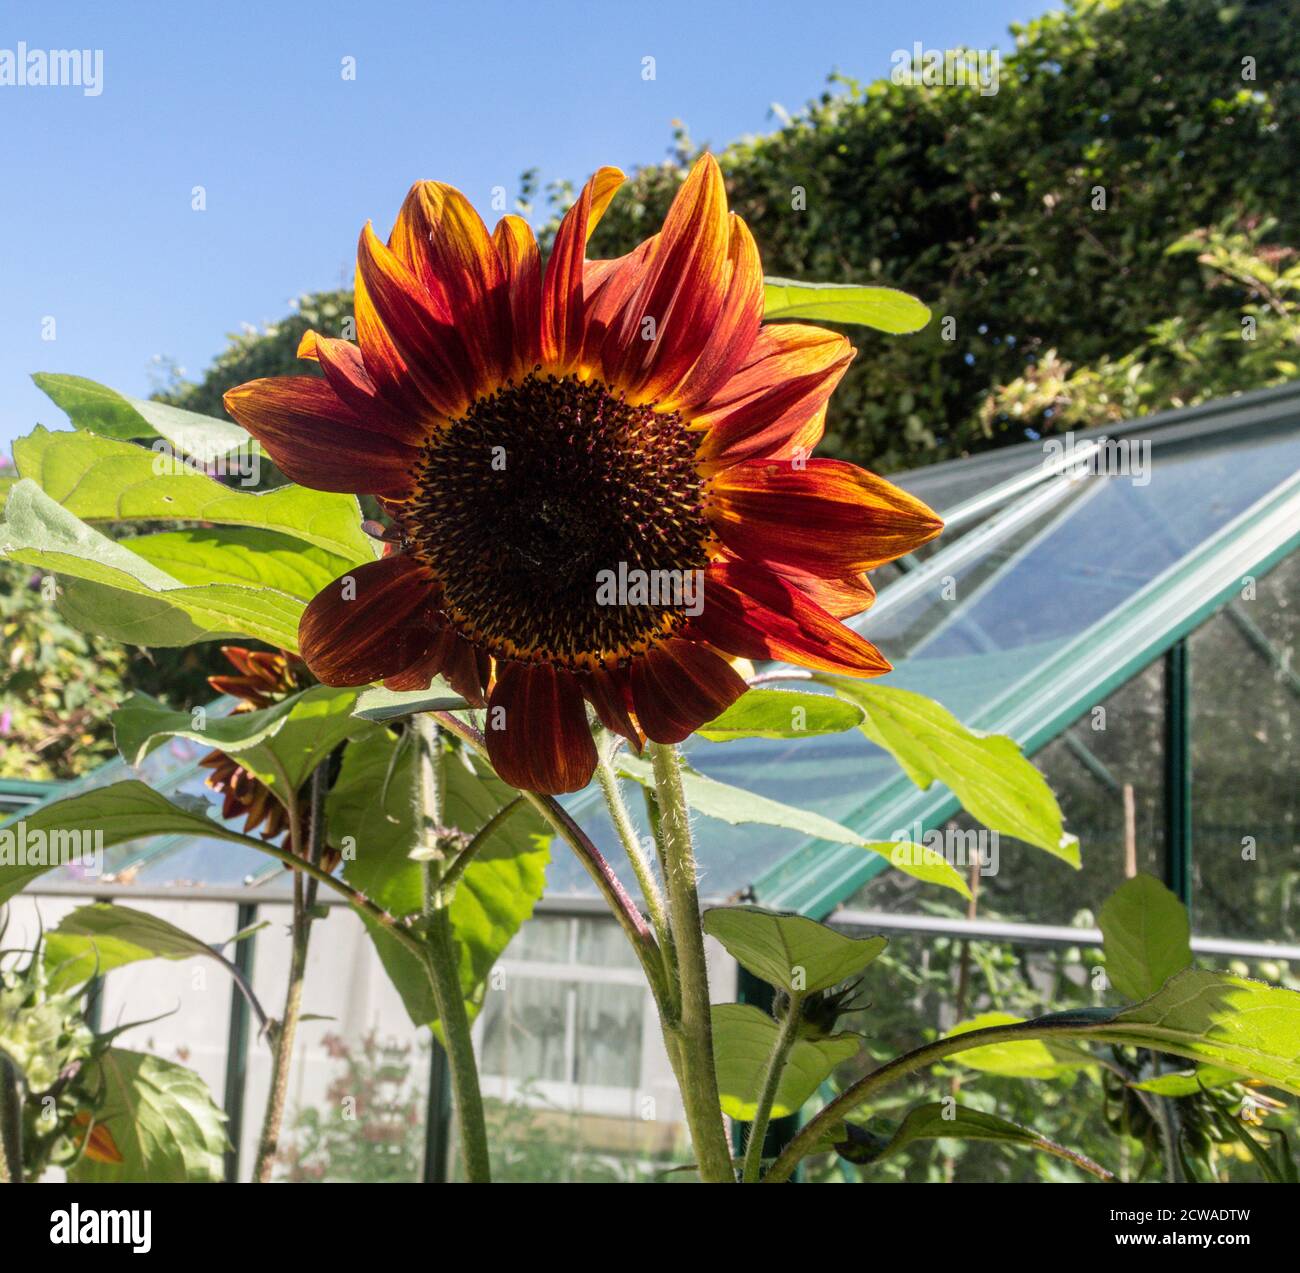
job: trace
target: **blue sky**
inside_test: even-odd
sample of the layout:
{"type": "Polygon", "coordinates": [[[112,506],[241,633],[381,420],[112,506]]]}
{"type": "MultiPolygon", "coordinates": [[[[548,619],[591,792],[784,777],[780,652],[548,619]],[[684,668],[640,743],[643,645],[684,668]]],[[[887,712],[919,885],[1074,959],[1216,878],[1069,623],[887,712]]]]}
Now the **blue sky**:
{"type": "Polygon", "coordinates": [[[655,0],[443,2],[170,4],[34,3],[7,5],[0,23],[0,49],[103,49],[103,92],[89,97],[76,87],[0,86],[0,153],[5,191],[0,212],[0,452],[39,421],[57,427],[64,419],[29,381],[32,370],[75,372],[143,397],[150,391],[153,356],[168,356],[196,376],[223,345],[225,332],[283,316],[292,296],[350,281],[357,232],[368,217],[385,234],[411,181],[432,176],[463,188],[489,220],[492,187],[514,194],[523,168],[579,182],[600,163],[631,167],[664,158],[674,117],[713,146],[775,127],[771,104],[794,111],[821,91],[832,68],[863,80],[888,75],[892,50],[913,46],[1011,49],[1007,26],[1050,8],[1044,0],[913,0],[902,7],[868,0],[655,0]],[[206,188],[206,211],[191,208],[195,185],[206,188]],[[355,58],[356,79],[343,79],[343,58],[355,58]],[[655,58],[655,80],[641,76],[644,57],[655,58]]]}

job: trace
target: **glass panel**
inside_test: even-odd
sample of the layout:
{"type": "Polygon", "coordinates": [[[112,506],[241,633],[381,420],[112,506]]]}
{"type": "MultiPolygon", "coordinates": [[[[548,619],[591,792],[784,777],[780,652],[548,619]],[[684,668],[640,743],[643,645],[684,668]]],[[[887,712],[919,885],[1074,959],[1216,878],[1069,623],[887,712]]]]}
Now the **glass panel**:
{"type": "Polygon", "coordinates": [[[1190,645],[1194,900],[1195,930],[1206,935],[1283,942],[1300,941],[1300,784],[1297,780],[1297,735],[1300,730],[1300,681],[1294,660],[1300,625],[1300,554],[1294,554],[1240,596],[1192,635],[1190,645]]]}
{"type": "MultiPolygon", "coordinates": [[[[976,913],[983,917],[1049,924],[1092,923],[1090,916],[1125,877],[1129,852],[1137,869],[1161,876],[1164,844],[1163,783],[1163,665],[1158,662],[1121,687],[1033,757],[1057,797],[1068,829],[1079,837],[1083,867],[1079,872],[1038,848],[986,832],[979,842],[986,863],[980,873],[976,913]],[[1132,815],[1126,814],[1126,788],[1131,795],[1132,815]]],[[[966,914],[966,907],[953,895],[943,896],[894,870],[886,870],[859,890],[848,906],[891,911],[966,914]]],[[[972,856],[961,852],[972,842],[967,837],[945,836],[945,850],[959,867],[972,856]]],[[[963,813],[950,820],[946,829],[968,833],[980,831],[979,825],[963,813]]]]}
{"type": "Polygon", "coordinates": [[[577,963],[601,967],[639,969],[640,964],[626,936],[620,927],[606,918],[582,918],[575,921],[577,929],[577,963]]]}
{"type": "Polygon", "coordinates": [[[567,963],[572,960],[572,920],[565,918],[536,916],[522,926],[508,948],[507,958],[534,962],[567,963]]]}
{"type": "Polygon", "coordinates": [[[502,988],[486,995],[483,1011],[481,1062],[484,1074],[517,1081],[567,1081],[566,1048],[569,988],[564,982],[532,979],[524,976],[512,975],[506,978],[502,988]]]}

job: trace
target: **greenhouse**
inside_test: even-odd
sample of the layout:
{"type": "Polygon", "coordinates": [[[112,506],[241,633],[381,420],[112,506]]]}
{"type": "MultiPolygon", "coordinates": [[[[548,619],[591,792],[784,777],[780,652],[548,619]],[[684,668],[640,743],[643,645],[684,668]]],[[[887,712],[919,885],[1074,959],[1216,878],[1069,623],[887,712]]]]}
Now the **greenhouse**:
{"type": "MultiPolygon", "coordinates": [[[[1300,556],[1300,389],[1292,384],[1067,436],[1065,448],[1035,441],[894,476],[944,518],[944,535],[877,574],[877,601],[852,623],[895,664],[893,684],[934,697],[973,730],[1011,736],[1044,772],[1082,849],[1082,869],[974,823],[942,782],[923,790],[857,729],[806,740],[691,741],[684,750],[699,773],[838,822],[866,842],[911,841],[943,845],[973,885],[969,905],[893,869],[881,854],[751,820],[698,819],[701,897],[800,913],[852,934],[883,934],[909,988],[907,1003],[865,1003],[858,1017],[873,1047],[990,1010],[1091,1003],[1090,976],[1102,940],[1095,917],[1107,895],[1139,870],[1162,879],[1191,912],[1191,944],[1203,967],[1257,971],[1276,981],[1300,975],[1300,862],[1294,765],[1300,677],[1294,665],[1300,556]]],[[[554,843],[544,896],[493,971],[474,1034],[503,1179],[650,1180],[680,1161],[684,1117],[649,992],[624,938],[576,857],[554,843]]],[[[94,1017],[103,1028],[152,1017],[123,1036],[135,1047],[185,1061],[204,1078],[229,1117],[228,1180],[248,1173],[271,1067],[250,1000],[274,1000],[288,959],[289,871],[255,852],[220,840],[173,834],[114,846],[96,880],[65,870],[42,877],[11,904],[23,941],[89,899],[137,903],[214,945],[257,927],[226,949],[233,976],[202,959],[153,960],[114,971],[94,997],[94,1017]]],[[[459,1176],[450,1081],[443,1050],[412,1025],[359,920],[336,897],[320,897],[331,909],[310,953],[280,1179],[441,1180],[459,1176]],[[339,1122],[335,1094],[361,1090],[355,1121],[339,1122]]],[[[141,761],[136,773],[166,795],[220,802],[204,785],[203,746],[176,737],[141,761]]],[[[982,1146],[928,1165],[948,1179],[1037,1179],[1042,1165],[982,1146]]],[[[50,801],[127,777],[119,759],[70,784],[2,783],[0,797],[14,822],[50,801]]],[[[708,951],[715,998],[770,1003],[770,991],[713,942],[708,951]]],[[[613,864],[624,860],[598,790],[590,787],[563,802],[613,864]]],[[[1032,1100],[1010,1079],[982,1074],[974,1084],[1000,1094],[998,1109],[1032,1100]]],[[[1081,1117],[1049,1095],[1048,1135],[1081,1117]]]]}

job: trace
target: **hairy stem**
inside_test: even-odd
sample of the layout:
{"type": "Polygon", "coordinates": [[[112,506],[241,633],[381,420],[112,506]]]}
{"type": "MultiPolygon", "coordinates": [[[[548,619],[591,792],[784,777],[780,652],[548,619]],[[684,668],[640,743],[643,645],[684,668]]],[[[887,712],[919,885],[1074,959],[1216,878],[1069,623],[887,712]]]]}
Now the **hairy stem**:
{"type": "Polygon", "coordinates": [[[22,1147],[22,1114],[23,1096],[17,1066],[0,1052],[0,1183],[20,1183],[24,1182],[22,1147]]]}
{"type": "MultiPolygon", "coordinates": [[[[284,1006],[280,1021],[272,1026],[272,1075],[253,1175],[253,1182],[266,1183],[271,1181],[284,1118],[294,1043],[300,1016],[316,890],[313,877],[309,893],[307,879],[301,871],[294,871],[290,966],[284,1006]]],[[[292,793],[288,805],[290,842],[293,857],[304,861],[318,870],[324,839],[325,764],[320,764],[312,775],[310,809],[306,827],[297,793],[292,793]]]]}
{"type": "MultiPolygon", "coordinates": [[[[643,848],[622,793],[617,776],[610,761],[603,754],[599,757],[596,774],[613,824],[626,851],[646,903],[650,919],[663,952],[666,956],[670,955],[669,930],[664,900],[648,858],[643,848]]],[[[670,965],[665,969],[671,978],[673,970],[670,965]]]]}
{"type": "Polygon", "coordinates": [[[420,847],[426,851],[422,863],[427,940],[424,957],[437,1010],[443,1043],[449,1060],[465,1172],[470,1183],[490,1183],[491,1173],[485,1117],[469,1019],[459,978],[459,961],[449,913],[454,887],[447,879],[450,864],[443,818],[445,787],[443,765],[444,755],[438,722],[426,714],[415,717],[417,744],[416,817],[420,847]]]}
{"type": "Polygon", "coordinates": [[[681,778],[679,754],[672,745],[649,743],[660,813],[670,920],[679,974],[681,1013],[679,1041],[683,1100],[701,1177],[707,1183],[734,1183],[734,1173],[721,1111],[712,1042],[711,1007],[688,807],[681,778]]]}
{"type": "Polygon", "coordinates": [[[764,1144],[774,1102],[790,1052],[796,1039],[802,1012],[803,994],[796,994],[791,996],[769,1059],[762,1089],[746,1145],[742,1178],[745,1183],[755,1183],[759,1180],[764,1144]]]}

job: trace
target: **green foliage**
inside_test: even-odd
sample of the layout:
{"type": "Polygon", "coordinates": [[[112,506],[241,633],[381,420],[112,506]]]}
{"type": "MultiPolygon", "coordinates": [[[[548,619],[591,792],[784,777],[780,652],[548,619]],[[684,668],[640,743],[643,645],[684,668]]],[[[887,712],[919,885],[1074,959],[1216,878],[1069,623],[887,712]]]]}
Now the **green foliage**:
{"type": "MultiPolygon", "coordinates": [[[[723,1004],[712,1008],[712,1031],[722,1109],[730,1118],[747,1122],[754,1119],[769,1060],[781,1029],[773,1018],[753,1005],[723,1004]]],[[[840,1034],[823,1040],[796,1039],[789,1051],[771,1109],[772,1117],[783,1117],[798,1112],[837,1066],[857,1054],[862,1041],[855,1035],[840,1034]]]]}
{"type": "Polygon", "coordinates": [[[865,968],[878,957],[887,944],[883,937],[853,939],[803,916],[769,911],[752,905],[709,909],[703,914],[704,931],[717,939],[741,965],[776,988],[799,994],[811,994],[834,986],[865,968]]]}
{"type": "MultiPolygon", "coordinates": [[[[922,334],[901,340],[850,335],[863,351],[830,404],[827,447],[887,471],[1023,438],[1023,423],[1008,417],[981,418],[980,401],[993,387],[1013,381],[1050,348],[1076,366],[1124,356],[1144,342],[1153,321],[1180,316],[1193,323],[1236,310],[1240,290],[1204,288],[1193,259],[1164,253],[1172,240],[1231,214],[1275,215],[1283,243],[1296,241],[1300,183],[1292,157],[1300,147],[1300,32],[1287,8],[1264,0],[1227,6],[1212,0],[1072,0],[1065,9],[1013,28],[1017,48],[1003,59],[996,96],[953,87],[841,81],[778,132],[729,145],[719,152],[732,204],[752,228],[769,275],[899,287],[920,297],[937,317],[922,334]],[[1258,78],[1245,81],[1238,51],[1258,50],[1258,78]],[[1105,187],[1105,210],[1094,209],[1096,187],[1105,187]],[[951,340],[944,340],[943,318],[957,320],[951,340]]],[[[682,137],[672,161],[640,170],[611,206],[592,238],[593,255],[616,257],[656,229],[695,149],[682,137]]],[[[1243,386],[1226,370],[1218,379],[1219,394],[1243,386]]]]}
{"type": "Polygon", "coordinates": [[[721,742],[744,738],[798,738],[845,731],[859,725],[864,717],[862,711],[847,701],[830,696],[789,690],[751,689],[729,706],[721,715],[699,729],[698,735],[712,742],[721,742]]]}
{"type": "Polygon", "coordinates": [[[1167,980],[1192,965],[1189,918],[1186,909],[1172,892],[1151,876],[1140,873],[1111,895],[1101,909],[1099,923],[1103,933],[1107,975],[1120,993],[1137,1001],[1156,993],[1167,980]]]}

